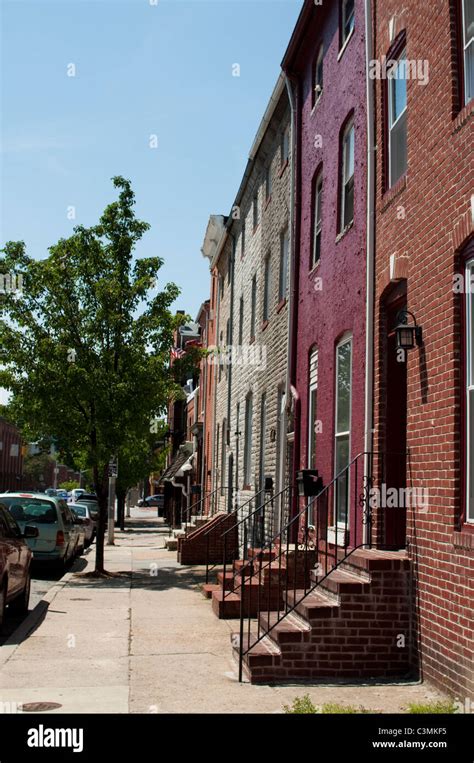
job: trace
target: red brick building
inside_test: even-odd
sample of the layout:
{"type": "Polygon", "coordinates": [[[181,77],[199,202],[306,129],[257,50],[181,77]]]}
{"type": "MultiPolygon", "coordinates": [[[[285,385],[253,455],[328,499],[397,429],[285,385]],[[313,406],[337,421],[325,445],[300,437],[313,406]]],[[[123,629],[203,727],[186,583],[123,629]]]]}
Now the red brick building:
{"type": "Polygon", "coordinates": [[[395,60],[394,71],[406,71],[405,78],[385,78],[381,70],[374,70],[376,171],[375,208],[375,332],[374,449],[387,453],[386,483],[395,488],[414,487],[424,490],[427,501],[410,509],[381,507],[377,515],[378,541],[406,545],[411,561],[414,592],[412,620],[414,642],[423,676],[461,698],[474,697],[473,597],[474,589],[474,398],[474,346],[473,297],[458,285],[474,272],[473,211],[474,170],[473,153],[474,138],[472,66],[474,25],[473,4],[467,0],[430,2],[388,0],[373,5],[374,60],[395,60]],[[412,350],[396,351],[396,326],[404,322],[421,327],[422,337],[412,350]],[[406,458],[393,455],[407,451],[406,458]]]}

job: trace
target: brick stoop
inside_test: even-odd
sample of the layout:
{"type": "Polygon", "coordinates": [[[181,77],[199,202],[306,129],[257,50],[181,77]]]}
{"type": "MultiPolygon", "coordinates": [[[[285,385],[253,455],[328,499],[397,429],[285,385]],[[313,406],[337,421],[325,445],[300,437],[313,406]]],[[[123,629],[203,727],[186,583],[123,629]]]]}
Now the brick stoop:
{"type": "Polygon", "coordinates": [[[282,608],[284,603],[282,598],[286,585],[295,587],[309,585],[311,570],[315,562],[315,552],[311,550],[305,551],[290,549],[276,561],[276,551],[253,549],[248,552],[249,560],[235,560],[231,569],[219,572],[217,576],[217,584],[206,584],[202,590],[205,597],[212,599],[212,607],[215,614],[221,619],[240,618],[240,607],[242,588],[242,574],[245,578],[243,608],[245,616],[255,616],[260,608],[269,611],[275,611],[282,608]]]}
{"type": "Polygon", "coordinates": [[[185,565],[195,565],[206,564],[207,558],[207,552],[209,548],[209,564],[223,564],[224,548],[223,533],[230,529],[225,545],[227,560],[229,564],[238,554],[238,539],[234,516],[223,512],[217,512],[209,521],[196,527],[185,537],[178,538],[178,563],[185,565]]]}
{"type": "MultiPolygon", "coordinates": [[[[304,590],[289,590],[286,595],[286,604],[291,607],[297,602],[294,610],[288,614],[260,610],[259,622],[264,632],[273,627],[244,657],[244,670],[251,683],[286,683],[300,680],[390,678],[407,676],[411,671],[410,656],[410,564],[407,553],[357,549],[322,581],[315,590],[303,597],[304,590]],[[404,646],[400,645],[400,636],[404,636],[404,646]]],[[[239,657],[239,636],[232,634],[233,655],[239,657]]],[[[244,649],[256,639],[255,634],[250,641],[244,638],[244,649]]]]}

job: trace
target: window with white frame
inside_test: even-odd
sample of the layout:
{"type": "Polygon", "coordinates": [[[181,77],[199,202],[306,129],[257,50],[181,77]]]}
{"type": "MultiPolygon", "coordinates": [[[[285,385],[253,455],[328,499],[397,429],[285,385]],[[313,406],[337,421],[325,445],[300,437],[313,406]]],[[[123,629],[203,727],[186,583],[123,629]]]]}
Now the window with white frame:
{"type": "Polygon", "coordinates": [[[343,230],[352,223],[354,215],[354,124],[352,118],[344,130],[342,142],[341,192],[341,200],[340,229],[343,230]]]}
{"type": "Polygon", "coordinates": [[[393,186],[405,173],[407,168],[407,70],[406,47],[398,57],[397,63],[393,65],[388,76],[388,153],[389,187],[393,186]]]}
{"type": "Polygon", "coordinates": [[[321,170],[315,180],[313,194],[313,240],[312,253],[310,265],[310,270],[319,262],[321,254],[322,219],[322,199],[323,179],[322,170],[321,170]]]}
{"type": "Polygon", "coordinates": [[[308,408],[308,469],[316,469],[316,447],[317,425],[317,402],[318,380],[318,349],[313,349],[310,355],[309,370],[309,385],[308,408]]]}
{"type": "Polygon", "coordinates": [[[254,339],[256,334],[256,314],[257,292],[257,278],[255,274],[252,279],[251,298],[251,312],[250,335],[250,340],[254,339]]]}
{"type": "Polygon", "coordinates": [[[244,486],[250,486],[252,479],[252,438],[253,416],[253,400],[252,393],[249,393],[246,398],[245,405],[245,417],[244,462],[244,475],[243,473],[244,486]]]}
{"type": "Polygon", "coordinates": [[[289,236],[288,229],[287,229],[281,233],[280,240],[280,261],[279,284],[279,290],[278,294],[280,302],[287,297],[288,279],[289,240],[289,236]]]}
{"type": "Polygon", "coordinates": [[[341,474],[335,484],[334,500],[335,508],[335,521],[339,525],[348,523],[349,489],[349,477],[348,472],[343,470],[348,466],[350,459],[351,423],[351,395],[352,373],[352,337],[348,336],[341,341],[336,348],[336,404],[335,409],[336,413],[335,420],[335,477],[341,474]]]}
{"type": "Polygon", "coordinates": [[[323,44],[321,44],[319,48],[317,56],[315,60],[314,70],[313,77],[313,98],[312,103],[313,107],[318,101],[322,94],[323,90],[323,61],[324,55],[323,44]]]}
{"type": "Polygon", "coordinates": [[[354,0],[342,0],[341,13],[341,47],[344,46],[354,30],[355,20],[355,4],[354,0]]]}
{"type": "Polygon", "coordinates": [[[263,296],[263,306],[262,319],[265,323],[269,318],[270,308],[270,289],[271,267],[271,260],[270,254],[265,258],[264,267],[264,273],[263,296]]]}
{"type": "Polygon", "coordinates": [[[474,524],[474,286],[474,258],[467,263],[466,270],[466,281],[467,286],[466,293],[466,415],[466,462],[467,466],[466,473],[466,521],[474,524]]]}
{"type": "Polygon", "coordinates": [[[462,33],[463,55],[464,81],[464,103],[466,104],[474,98],[474,0],[461,0],[462,12],[462,33]]]}

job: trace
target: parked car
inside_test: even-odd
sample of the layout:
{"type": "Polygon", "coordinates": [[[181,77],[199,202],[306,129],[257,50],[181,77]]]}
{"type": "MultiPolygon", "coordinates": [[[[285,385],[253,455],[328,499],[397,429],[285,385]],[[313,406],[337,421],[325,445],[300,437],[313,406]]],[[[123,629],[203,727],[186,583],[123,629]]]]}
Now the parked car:
{"type": "Polygon", "coordinates": [[[84,488],[76,488],[78,489],[73,489],[68,496],[69,502],[71,503],[75,503],[79,497],[87,492],[84,488]]]}
{"type": "Polygon", "coordinates": [[[164,494],[156,494],[143,499],[138,500],[138,507],[157,507],[158,511],[158,516],[164,509],[164,494]]]}
{"type": "Polygon", "coordinates": [[[30,573],[30,568],[32,557],[32,553],[25,539],[35,539],[38,535],[38,528],[29,524],[25,524],[23,532],[3,504],[0,504],[0,629],[2,628],[7,604],[10,610],[22,614],[28,611],[31,578],[30,573]]]}
{"type": "Polygon", "coordinates": [[[16,493],[0,494],[0,503],[5,505],[11,515],[23,532],[26,525],[32,525],[38,528],[38,537],[28,538],[28,543],[33,553],[33,561],[53,564],[61,570],[80,552],[81,534],[79,527],[70,511],[67,503],[60,498],[39,493],[16,493]]]}
{"type": "Polygon", "coordinates": [[[89,494],[85,493],[77,498],[76,503],[87,506],[89,509],[90,516],[94,524],[94,538],[97,532],[99,516],[99,508],[98,499],[95,494],[89,494]]]}
{"type": "Polygon", "coordinates": [[[72,512],[77,516],[84,528],[85,536],[84,544],[87,548],[94,540],[96,533],[96,521],[92,519],[90,507],[87,504],[73,503],[68,505],[72,512]]]}

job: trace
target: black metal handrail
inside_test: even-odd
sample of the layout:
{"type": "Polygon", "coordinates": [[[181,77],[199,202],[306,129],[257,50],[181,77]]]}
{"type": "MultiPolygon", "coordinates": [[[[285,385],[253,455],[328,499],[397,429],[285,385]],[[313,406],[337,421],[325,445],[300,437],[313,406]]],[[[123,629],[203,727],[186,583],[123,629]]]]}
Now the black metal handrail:
{"type": "MultiPolygon", "coordinates": [[[[251,540],[250,548],[255,548],[256,544],[256,523],[253,521],[258,514],[263,536],[265,529],[265,508],[268,504],[272,504],[276,498],[283,497],[287,492],[290,496],[290,504],[291,502],[291,495],[294,485],[288,485],[276,494],[271,496],[268,500],[258,506],[234,525],[226,530],[221,536],[224,540],[223,565],[223,601],[232,593],[236,593],[241,588],[242,582],[228,591],[225,590],[225,585],[227,561],[227,535],[235,530],[239,535],[239,529],[242,524],[243,528],[242,534],[243,536],[243,559],[247,561],[249,536],[251,540]],[[249,532],[249,526],[251,526],[251,532],[249,532]]],[[[245,571],[252,573],[251,567],[256,559],[261,559],[265,548],[261,548],[258,554],[255,554],[247,564],[243,566],[240,572],[245,574],[245,571]]],[[[280,509],[280,527],[282,522],[283,508],[283,502],[281,502],[280,509]]],[[[263,491],[262,489],[252,497],[248,503],[263,491]]],[[[263,537],[259,537],[259,543],[261,539],[263,547],[265,544],[263,537]]],[[[240,547],[240,542],[238,538],[238,544],[240,547]]]]}
{"type": "Polygon", "coordinates": [[[185,537],[187,537],[188,531],[188,525],[191,520],[191,512],[194,507],[200,505],[201,509],[195,514],[202,517],[202,508],[206,500],[210,499],[214,495],[221,490],[227,490],[230,488],[227,486],[221,487],[220,485],[219,487],[207,493],[191,505],[192,506],[187,507],[185,511],[181,511],[181,526],[183,526],[183,515],[184,517],[184,523],[185,537]]]}
{"type": "Polygon", "coordinates": [[[243,663],[244,656],[304,600],[323,580],[358,548],[365,545],[371,546],[372,521],[367,498],[372,483],[373,463],[373,453],[360,452],[298,513],[267,543],[264,550],[273,551],[277,546],[278,586],[278,608],[273,624],[270,617],[271,586],[272,582],[271,569],[276,560],[271,552],[267,563],[263,562],[263,552],[259,557],[258,580],[256,610],[257,632],[255,639],[251,638],[252,608],[251,603],[251,586],[247,599],[244,594],[248,570],[243,567],[240,571],[241,576],[239,658],[239,681],[242,681],[243,663]],[[330,509],[328,498],[330,491],[334,491],[332,513],[334,520],[334,561],[329,566],[328,537],[330,509]],[[363,477],[365,483],[363,489],[365,496],[358,496],[357,485],[359,460],[363,457],[367,459],[366,473],[363,477]],[[317,562],[318,577],[313,584],[308,584],[308,550],[312,551],[317,562]],[[288,562],[290,558],[289,553],[294,544],[293,581],[293,605],[288,605],[289,584],[290,580],[288,562]],[[354,539],[349,551],[349,536],[348,532],[350,509],[350,495],[352,491],[354,496],[354,539]],[[367,527],[368,543],[357,543],[357,529],[360,517],[359,508],[363,511],[362,521],[367,527]],[[261,605],[262,583],[262,571],[269,569],[268,579],[267,606],[263,609],[261,605]],[[303,556],[303,593],[297,600],[298,580],[298,559],[300,552],[303,556]],[[339,485],[342,479],[345,499],[344,523],[338,523],[339,502],[340,496],[339,485]],[[311,538],[308,516],[309,512],[318,501],[316,526],[312,528],[315,538],[311,538]],[[304,542],[291,544],[290,540],[298,531],[304,517],[304,542]],[[343,555],[339,557],[337,540],[342,533],[343,555]],[[244,620],[247,620],[247,645],[244,649],[244,620]],[[283,555],[285,556],[284,597],[282,587],[283,555]],[[355,466],[355,485],[350,485],[350,473],[355,466]],[[267,610],[266,627],[262,627],[261,614],[267,610]],[[319,559],[324,556],[324,572],[319,559]],[[319,500],[323,505],[319,511],[319,500]],[[249,611],[246,616],[244,608],[249,611]]]}
{"type": "MultiPolygon", "coordinates": [[[[223,514],[222,515],[219,522],[217,522],[217,526],[223,523],[228,517],[233,516],[238,517],[239,512],[243,510],[248,504],[255,500],[256,495],[261,494],[262,490],[260,490],[243,503],[238,505],[239,495],[237,492],[236,501],[236,507],[232,512],[223,514]]],[[[209,557],[210,535],[216,528],[216,524],[215,524],[204,532],[204,537],[206,537],[206,583],[209,583],[209,572],[217,566],[216,562],[210,567],[209,557]]],[[[239,525],[237,523],[227,530],[232,531],[239,525]]],[[[227,532],[226,530],[220,537],[221,540],[227,532]]],[[[226,555],[226,549],[224,552],[224,558],[226,555]]],[[[226,541],[224,539],[224,545],[226,545],[226,541]]]]}

